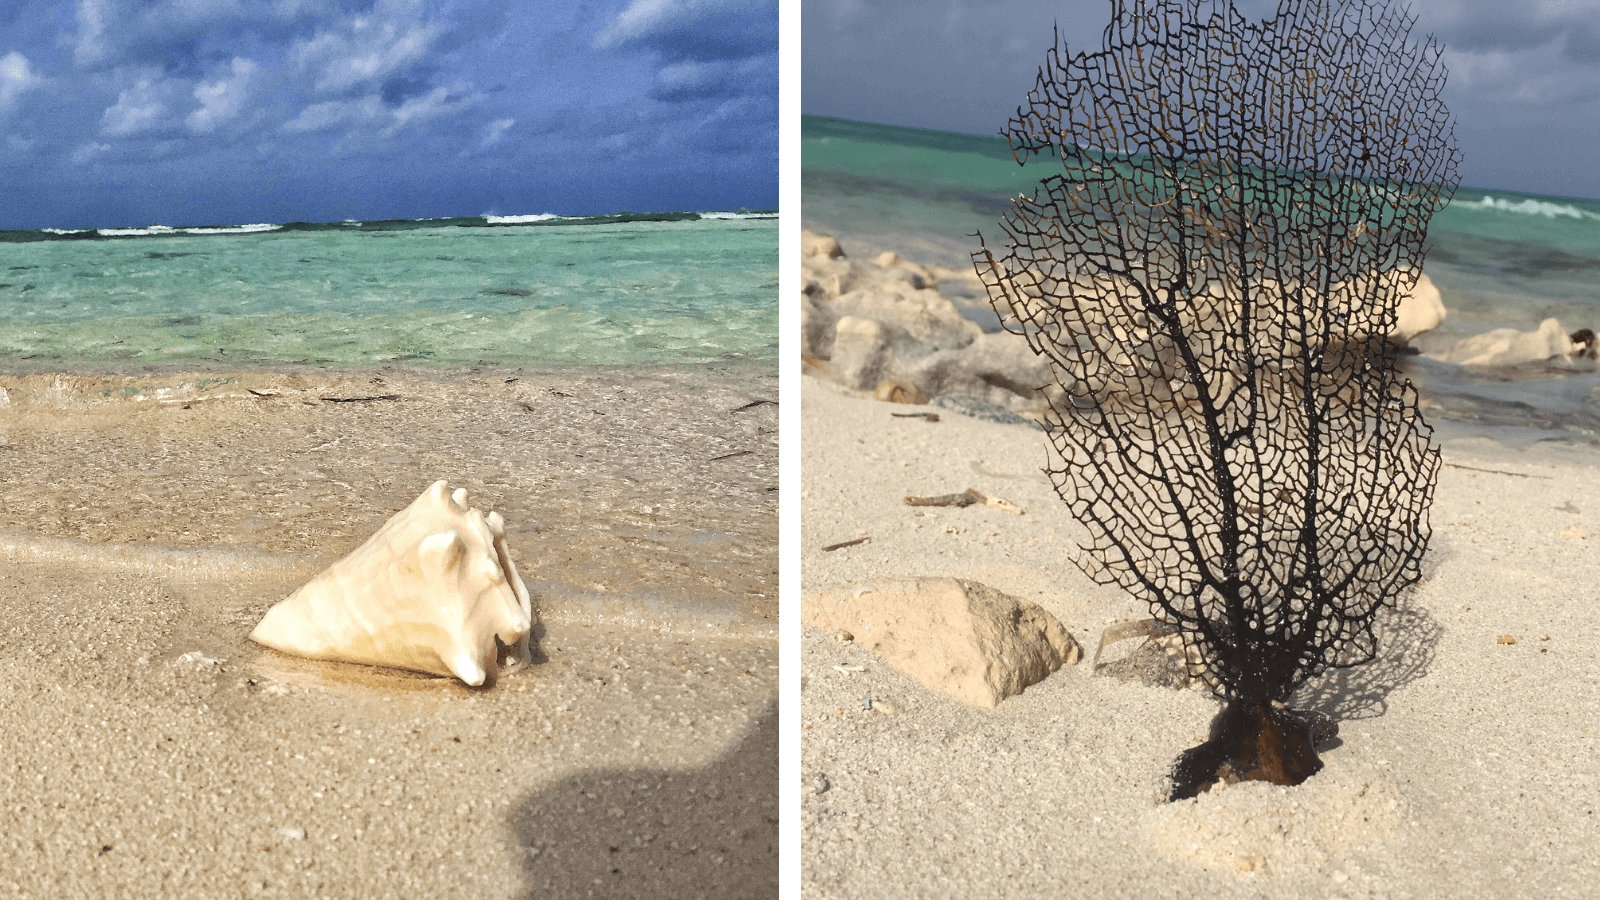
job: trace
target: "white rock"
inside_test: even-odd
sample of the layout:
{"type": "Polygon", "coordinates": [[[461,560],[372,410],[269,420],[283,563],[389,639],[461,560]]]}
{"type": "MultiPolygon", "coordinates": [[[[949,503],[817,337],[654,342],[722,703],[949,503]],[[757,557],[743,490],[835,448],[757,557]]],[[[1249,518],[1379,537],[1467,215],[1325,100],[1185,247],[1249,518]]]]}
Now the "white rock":
{"type": "MultiPolygon", "coordinates": [[[[802,351],[810,372],[858,390],[872,391],[886,379],[914,387],[930,396],[957,394],[972,396],[1022,413],[1042,410],[1047,398],[1036,389],[1054,384],[1048,363],[1033,353],[1023,338],[1011,333],[986,334],[980,326],[966,318],[953,300],[937,291],[938,280],[963,280],[976,286],[978,277],[968,270],[932,269],[907,261],[894,252],[881,253],[869,264],[818,251],[803,257],[802,351]]],[[[820,248],[822,235],[806,233],[807,248],[820,248]]]]}
{"type": "Polygon", "coordinates": [[[1401,341],[1409,341],[1418,335],[1435,329],[1446,320],[1447,313],[1439,291],[1426,274],[1421,274],[1412,292],[1400,300],[1395,327],[1390,336],[1401,341]]]}
{"type": "Polygon", "coordinates": [[[1054,384],[1049,362],[1035,353],[1019,335],[1002,332],[980,335],[968,346],[955,350],[937,351],[916,359],[899,361],[892,371],[893,376],[916,384],[931,396],[950,395],[971,396],[1018,411],[1040,408],[1044,402],[1039,387],[1054,384]]]}
{"type": "Polygon", "coordinates": [[[473,686],[484,684],[489,668],[499,665],[508,670],[530,663],[529,639],[534,618],[531,599],[507,551],[503,519],[497,514],[466,508],[466,490],[449,491],[445,481],[437,481],[404,510],[392,517],[370,540],[270,609],[249,637],[278,651],[311,658],[394,667],[456,677],[473,686]]]}
{"type": "Polygon", "coordinates": [[[831,355],[836,329],[835,317],[810,293],[805,293],[801,305],[801,350],[803,355],[825,359],[831,355]]]}
{"type": "Polygon", "coordinates": [[[872,390],[882,381],[890,363],[890,344],[893,333],[880,321],[852,316],[845,316],[836,323],[827,372],[834,381],[859,390],[872,390]]]}
{"type": "Polygon", "coordinates": [[[957,349],[966,346],[983,333],[979,326],[965,318],[954,303],[934,290],[913,287],[908,283],[881,280],[868,285],[852,284],[850,290],[830,301],[827,307],[838,316],[854,316],[879,321],[899,332],[897,343],[915,342],[926,346],[918,349],[923,353],[939,349],[957,349]]]}
{"type": "Polygon", "coordinates": [[[837,240],[831,236],[806,230],[802,232],[803,256],[807,257],[818,256],[830,259],[843,258],[845,254],[837,240]]]}
{"type": "Polygon", "coordinates": [[[802,621],[830,632],[845,628],[853,633],[857,642],[925,685],[976,706],[993,707],[1065,665],[1074,664],[1082,657],[1078,643],[1047,610],[975,582],[948,578],[925,578],[875,582],[812,594],[802,598],[802,621]]]}
{"type": "Polygon", "coordinates": [[[1548,360],[1555,357],[1566,357],[1574,351],[1574,345],[1557,319],[1547,318],[1533,332],[1521,332],[1511,328],[1497,329],[1465,339],[1457,343],[1443,358],[1447,361],[1474,366],[1507,366],[1548,360]]]}
{"type": "Polygon", "coordinates": [[[936,282],[936,278],[932,271],[928,268],[906,260],[897,253],[892,251],[885,251],[877,256],[873,261],[878,267],[888,269],[899,269],[911,274],[917,287],[931,286],[936,282]]]}

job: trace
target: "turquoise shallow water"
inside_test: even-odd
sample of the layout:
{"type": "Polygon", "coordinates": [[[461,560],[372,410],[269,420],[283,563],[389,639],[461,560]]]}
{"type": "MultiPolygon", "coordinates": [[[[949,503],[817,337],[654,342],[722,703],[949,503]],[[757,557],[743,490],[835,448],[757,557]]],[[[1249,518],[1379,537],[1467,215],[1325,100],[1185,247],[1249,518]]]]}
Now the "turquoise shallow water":
{"type": "MultiPolygon", "coordinates": [[[[803,225],[838,236],[847,248],[893,249],[916,261],[965,268],[978,245],[977,232],[993,243],[1004,239],[998,224],[1017,193],[1031,193],[1041,179],[1060,170],[1048,157],[1018,166],[1004,138],[945,133],[816,117],[802,117],[803,225]]],[[[1439,346],[1496,328],[1534,329],[1546,317],[1558,318],[1568,333],[1586,327],[1600,332],[1600,201],[1461,187],[1451,203],[1434,215],[1428,235],[1432,244],[1424,270],[1439,288],[1450,317],[1425,343],[1439,346]]],[[[1534,365],[1514,371],[1478,372],[1418,358],[1407,363],[1414,381],[1441,405],[1440,421],[1515,443],[1551,439],[1600,442],[1600,376],[1591,360],[1563,366],[1534,365]]],[[[957,295],[958,302],[984,304],[984,297],[957,295]]]]}
{"type": "Polygon", "coordinates": [[[394,364],[452,366],[688,364],[777,358],[777,220],[772,215],[680,214],[665,221],[631,221],[618,217],[567,221],[538,217],[496,226],[482,218],[400,223],[356,223],[235,230],[111,229],[74,233],[0,232],[0,367],[23,370],[141,371],[223,366],[278,365],[360,366],[394,364]]]}

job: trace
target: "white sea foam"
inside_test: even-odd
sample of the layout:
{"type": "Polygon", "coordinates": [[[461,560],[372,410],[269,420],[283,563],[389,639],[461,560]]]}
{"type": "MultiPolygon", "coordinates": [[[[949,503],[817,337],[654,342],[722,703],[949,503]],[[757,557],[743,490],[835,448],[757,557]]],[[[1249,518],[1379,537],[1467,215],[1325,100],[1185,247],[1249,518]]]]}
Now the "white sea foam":
{"type": "Polygon", "coordinates": [[[712,211],[698,213],[702,219],[759,219],[778,218],[778,213],[762,213],[740,212],[712,211]]]}
{"type": "Polygon", "coordinates": [[[42,228],[41,231],[48,233],[62,235],[86,233],[90,229],[68,229],[46,228],[42,228]]]}
{"type": "Polygon", "coordinates": [[[239,234],[265,232],[279,230],[282,226],[277,224],[265,223],[257,223],[227,227],[191,228],[182,229],[185,233],[194,234],[239,234]]]}
{"type": "Polygon", "coordinates": [[[161,236],[181,233],[199,235],[226,234],[242,234],[272,231],[280,229],[281,225],[266,223],[258,223],[236,226],[176,228],[169,226],[153,224],[145,228],[105,228],[95,229],[99,235],[110,237],[133,236],[161,236]]]}
{"type": "Polygon", "coordinates": [[[1530,199],[1515,202],[1486,195],[1478,204],[1469,202],[1462,204],[1468,208],[1492,209],[1497,211],[1537,215],[1543,216],[1547,218],[1600,219],[1600,215],[1573,206],[1530,199]]]}
{"type": "Polygon", "coordinates": [[[547,214],[515,215],[506,216],[490,215],[483,216],[487,223],[492,225],[501,224],[523,224],[564,218],[558,215],[545,213],[547,214]]]}
{"type": "Polygon", "coordinates": [[[102,236],[135,236],[168,235],[176,233],[177,229],[168,226],[153,224],[146,228],[101,228],[95,230],[102,236]]]}

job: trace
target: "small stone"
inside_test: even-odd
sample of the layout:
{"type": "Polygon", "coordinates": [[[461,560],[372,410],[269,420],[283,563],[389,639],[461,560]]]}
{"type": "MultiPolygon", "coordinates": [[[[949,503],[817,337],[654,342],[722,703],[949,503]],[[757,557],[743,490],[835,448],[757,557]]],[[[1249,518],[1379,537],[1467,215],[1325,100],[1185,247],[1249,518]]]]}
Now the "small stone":
{"type": "Polygon", "coordinates": [[[831,787],[831,783],[825,774],[818,772],[812,774],[811,785],[813,793],[819,795],[828,791],[831,787]]]}
{"type": "Polygon", "coordinates": [[[848,587],[806,596],[802,601],[802,621],[828,631],[851,625],[865,635],[856,642],[924,684],[970,704],[992,708],[1063,666],[1077,663],[1082,654],[1076,642],[1054,617],[1037,605],[973,581],[945,577],[875,582],[876,591],[858,596],[848,587]]]}
{"type": "Polygon", "coordinates": [[[895,379],[884,379],[877,386],[874,392],[874,399],[880,401],[916,405],[924,405],[928,403],[929,395],[915,384],[907,381],[895,379]]]}
{"type": "Polygon", "coordinates": [[[198,670],[203,670],[218,666],[223,660],[206,657],[201,651],[189,651],[180,656],[172,662],[172,666],[192,666],[198,670]]]}
{"type": "Polygon", "coordinates": [[[1508,634],[1500,636],[1497,640],[1497,644],[1508,645],[1515,645],[1517,642],[1514,636],[1508,634]]]}
{"type": "Polygon", "coordinates": [[[878,700],[873,703],[872,708],[877,711],[885,715],[892,716],[896,716],[900,714],[900,709],[895,705],[886,701],[878,700]]]}
{"type": "Polygon", "coordinates": [[[292,826],[284,826],[277,829],[277,833],[282,837],[289,840],[304,840],[307,834],[303,828],[292,826]]]}
{"type": "Polygon", "coordinates": [[[1557,532],[1557,536],[1565,538],[1578,539],[1584,539],[1586,536],[1583,529],[1575,525],[1571,525],[1557,532]]]}
{"type": "Polygon", "coordinates": [[[835,634],[835,639],[837,642],[844,643],[850,642],[854,640],[854,636],[850,631],[843,629],[839,629],[835,634]]]}

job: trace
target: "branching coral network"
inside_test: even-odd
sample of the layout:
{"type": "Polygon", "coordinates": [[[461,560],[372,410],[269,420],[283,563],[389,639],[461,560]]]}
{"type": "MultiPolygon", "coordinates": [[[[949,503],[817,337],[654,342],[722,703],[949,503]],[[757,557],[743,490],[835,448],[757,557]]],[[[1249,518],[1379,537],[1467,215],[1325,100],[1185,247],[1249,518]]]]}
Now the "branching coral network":
{"type": "Polygon", "coordinates": [[[1281,3],[1272,19],[1249,23],[1225,0],[1115,0],[1101,49],[1072,55],[1058,42],[1006,133],[1019,164],[1046,155],[1061,163],[1031,196],[1015,197],[1000,253],[984,247],[973,258],[998,313],[1051,363],[1061,391],[1047,416],[1057,491],[1093,535],[1080,562],[1093,577],[1139,596],[1207,662],[1225,703],[1208,742],[1187,752],[1173,774],[1175,799],[1239,777],[1295,784],[1319,769],[1308,718],[1283,706],[1308,678],[1372,659],[1376,612],[1419,577],[1439,456],[1387,338],[1422,268],[1428,222],[1458,184],[1452,122],[1440,95],[1446,75],[1433,39],[1413,42],[1410,14],[1375,0],[1281,3]]]}

